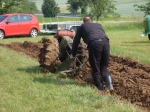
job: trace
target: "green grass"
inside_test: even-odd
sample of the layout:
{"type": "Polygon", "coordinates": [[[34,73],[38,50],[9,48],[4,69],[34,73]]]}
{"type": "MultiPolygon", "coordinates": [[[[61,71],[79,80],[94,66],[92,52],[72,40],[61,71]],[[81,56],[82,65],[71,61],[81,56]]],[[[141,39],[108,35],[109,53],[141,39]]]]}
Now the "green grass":
{"type": "MultiPolygon", "coordinates": [[[[0,111],[3,112],[63,112],[121,112],[142,112],[136,106],[126,102],[120,100],[110,95],[104,96],[100,93],[88,85],[83,85],[75,83],[73,80],[66,78],[62,78],[59,73],[51,74],[44,74],[39,72],[39,63],[35,60],[29,58],[14,51],[12,51],[2,47],[0,47],[0,86],[1,84],[0,91],[0,111]]],[[[116,23],[112,23],[102,22],[103,25],[106,32],[110,39],[111,54],[116,55],[132,58],[139,61],[143,63],[150,64],[150,60],[149,58],[150,52],[149,45],[150,47],[150,42],[147,37],[141,37],[140,35],[143,31],[142,25],[140,23],[132,24],[128,24],[116,23]],[[137,29],[136,26],[140,26],[137,29]]],[[[27,41],[38,42],[44,36],[53,37],[53,35],[40,35],[36,38],[25,37],[19,38],[9,38],[1,40],[0,39],[0,43],[7,44],[14,42],[22,42],[27,41]]]]}
{"type": "Polygon", "coordinates": [[[117,55],[125,57],[128,57],[143,63],[149,64],[150,66],[150,61],[149,54],[150,56],[150,51],[149,46],[150,48],[150,42],[147,36],[143,37],[140,36],[142,32],[142,30],[130,30],[128,31],[114,31],[116,32],[112,31],[108,32],[107,33],[110,39],[111,50],[111,54],[117,55]]]}
{"type": "MultiPolygon", "coordinates": [[[[131,22],[129,23],[133,22],[137,22],[141,21],[141,23],[144,19],[144,17],[130,16],[126,17],[108,17],[104,18],[106,17],[101,17],[99,18],[99,22],[111,22],[115,23],[116,21],[116,23],[121,22],[131,22]]],[[[56,18],[58,17],[41,17],[37,16],[37,18],[39,22],[39,23],[43,23],[58,22],[63,22],[74,21],[78,21],[82,22],[83,18],[83,17],[76,18],[70,17],[65,17],[67,18],[61,17],[56,18]]],[[[93,21],[96,22],[96,18],[93,18],[93,21]]]]}
{"type": "Polygon", "coordinates": [[[76,83],[72,80],[67,78],[61,78],[59,73],[53,74],[43,74],[39,72],[38,64],[37,61],[30,59],[23,55],[21,55],[15,52],[2,47],[0,47],[0,62],[1,60],[0,67],[0,86],[1,84],[0,91],[0,111],[3,112],[59,112],[91,112],[91,111],[95,112],[99,111],[100,112],[139,112],[141,111],[136,108],[130,104],[123,103],[116,98],[112,96],[104,96],[100,93],[99,93],[88,85],[81,85],[76,83]]]}
{"type": "Polygon", "coordinates": [[[117,21],[118,22],[112,21],[114,22],[109,21],[111,22],[104,22],[106,21],[102,22],[104,21],[100,22],[103,26],[105,30],[110,31],[119,31],[117,30],[121,31],[120,30],[125,31],[129,30],[127,31],[132,30],[139,29],[143,29],[143,22],[129,22],[131,21],[123,22],[125,21],[121,22],[117,21]]]}
{"type": "Polygon", "coordinates": [[[60,17],[56,18],[58,17],[37,17],[37,18],[39,22],[40,23],[44,23],[57,22],[62,22],[75,21],[82,21],[82,18],[75,18],[67,17],[69,18],[60,17]]]}

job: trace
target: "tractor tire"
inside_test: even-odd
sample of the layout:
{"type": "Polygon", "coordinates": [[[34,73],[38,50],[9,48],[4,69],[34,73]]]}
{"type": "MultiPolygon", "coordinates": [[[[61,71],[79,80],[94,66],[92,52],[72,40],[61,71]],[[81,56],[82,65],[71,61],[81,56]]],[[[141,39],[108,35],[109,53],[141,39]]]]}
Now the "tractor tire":
{"type": "Polygon", "coordinates": [[[71,51],[71,47],[73,46],[71,44],[73,43],[73,39],[70,37],[69,36],[63,36],[61,37],[61,41],[59,42],[59,51],[60,51],[59,58],[62,63],[64,61],[67,59],[68,55],[70,55],[70,52],[69,51],[71,51]],[[70,47],[69,46],[70,46],[70,47]],[[67,52],[68,51],[68,52],[67,52]]]}
{"type": "Polygon", "coordinates": [[[57,67],[59,63],[59,47],[57,39],[53,38],[43,37],[41,41],[43,45],[43,48],[40,49],[39,59],[40,67],[42,67],[42,72],[51,72],[53,73],[57,71],[57,67]]]}

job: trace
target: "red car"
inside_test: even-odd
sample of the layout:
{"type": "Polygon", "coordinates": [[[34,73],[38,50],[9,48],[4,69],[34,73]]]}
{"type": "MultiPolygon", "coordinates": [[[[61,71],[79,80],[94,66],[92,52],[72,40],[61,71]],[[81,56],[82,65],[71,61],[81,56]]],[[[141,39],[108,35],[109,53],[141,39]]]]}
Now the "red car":
{"type": "Polygon", "coordinates": [[[40,31],[39,24],[39,23],[36,17],[32,14],[2,14],[4,15],[0,15],[0,39],[3,39],[4,37],[11,36],[26,35],[30,35],[32,37],[36,37],[40,31]]]}

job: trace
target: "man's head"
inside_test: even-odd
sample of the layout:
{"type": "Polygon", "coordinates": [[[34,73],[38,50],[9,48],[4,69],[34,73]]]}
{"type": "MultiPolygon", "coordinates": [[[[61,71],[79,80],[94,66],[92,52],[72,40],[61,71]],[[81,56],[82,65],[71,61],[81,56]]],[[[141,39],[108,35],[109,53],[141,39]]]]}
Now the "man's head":
{"type": "Polygon", "coordinates": [[[83,21],[84,23],[87,22],[92,22],[92,18],[89,16],[85,16],[87,17],[84,17],[83,21]]]}

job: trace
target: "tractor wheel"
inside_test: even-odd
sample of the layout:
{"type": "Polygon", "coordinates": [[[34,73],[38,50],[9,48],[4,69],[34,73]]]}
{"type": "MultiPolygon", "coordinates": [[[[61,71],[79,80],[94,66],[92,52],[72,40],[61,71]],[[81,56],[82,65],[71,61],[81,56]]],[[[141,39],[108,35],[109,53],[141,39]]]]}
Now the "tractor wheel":
{"type": "Polygon", "coordinates": [[[40,49],[39,59],[40,67],[42,67],[42,71],[45,72],[55,72],[57,71],[57,67],[59,63],[59,59],[58,61],[59,57],[58,58],[59,54],[59,48],[57,39],[53,38],[51,38],[43,37],[41,41],[43,44],[43,48],[40,49]]]}
{"type": "Polygon", "coordinates": [[[72,46],[69,44],[73,43],[73,39],[71,37],[67,36],[63,36],[62,35],[61,40],[59,43],[59,52],[60,50],[59,58],[61,62],[65,61],[67,59],[68,55],[69,52],[70,53],[69,51],[71,51],[71,48],[68,46],[72,46]],[[68,51],[68,53],[66,52],[68,51]]]}

